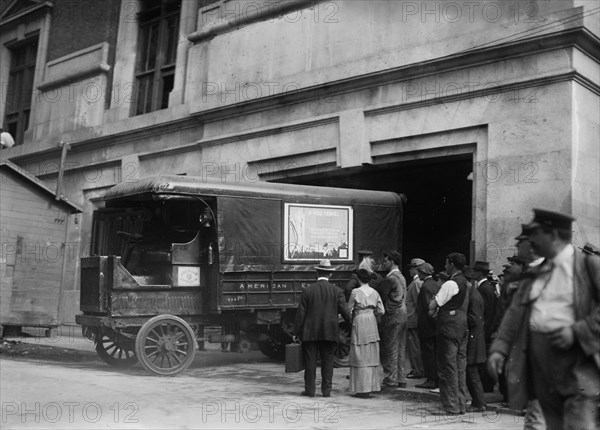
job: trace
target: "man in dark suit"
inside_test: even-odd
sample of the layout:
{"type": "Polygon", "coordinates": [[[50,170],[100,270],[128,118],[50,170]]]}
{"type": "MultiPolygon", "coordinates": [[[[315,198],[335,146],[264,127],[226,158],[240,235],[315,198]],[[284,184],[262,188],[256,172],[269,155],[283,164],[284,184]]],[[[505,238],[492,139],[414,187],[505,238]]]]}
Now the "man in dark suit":
{"type": "Polygon", "coordinates": [[[472,269],[466,266],[463,270],[465,277],[469,281],[468,290],[468,296],[463,305],[464,307],[466,303],[467,315],[467,323],[469,334],[467,342],[467,356],[466,385],[472,400],[471,406],[467,408],[467,412],[482,412],[486,410],[486,403],[480,373],[480,369],[486,372],[485,365],[487,357],[486,348],[484,340],[484,302],[479,291],[475,286],[472,269]]]}
{"type": "Polygon", "coordinates": [[[429,304],[439,290],[440,286],[433,278],[434,269],[432,265],[428,263],[424,263],[417,267],[418,276],[423,282],[417,300],[416,312],[417,314],[417,327],[420,343],[420,347],[422,360],[426,381],[415,386],[416,388],[433,389],[438,388],[438,380],[436,360],[436,335],[437,331],[435,319],[429,316],[429,304]]]}
{"type": "MultiPolygon", "coordinates": [[[[476,261],[472,268],[472,272],[475,280],[477,288],[483,300],[484,305],[483,312],[483,323],[485,347],[487,351],[491,345],[493,335],[496,330],[499,323],[497,317],[499,305],[495,287],[488,281],[487,276],[490,270],[489,263],[484,261],[476,261]]],[[[484,392],[493,392],[495,383],[493,378],[487,373],[485,366],[481,366],[480,377],[484,392]]]]}
{"type": "Polygon", "coordinates": [[[305,382],[305,390],[300,394],[314,398],[316,389],[315,382],[316,376],[317,358],[320,354],[321,362],[321,374],[322,378],[321,389],[323,397],[330,397],[332,385],[334,352],[338,341],[338,313],[342,315],[347,324],[351,326],[350,317],[343,291],[328,281],[334,270],[329,260],[322,260],[316,268],[318,281],[306,287],[302,293],[295,320],[295,334],[301,336],[305,366],[304,378],[305,382]]]}
{"type": "Polygon", "coordinates": [[[516,290],[491,349],[488,365],[490,372],[494,374],[502,373],[506,362],[509,403],[512,409],[522,410],[530,399],[537,398],[542,408],[548,429],[595,429],[599,428],[598,403],[600,387],[600,260],[597,256],[585,255],[576,250],[571,243],[573,218],[568,215],[534,208],[534,219],[530,225],[529,240],[535,253],[545,258],[541,265],[531,268],[516,290]]]}

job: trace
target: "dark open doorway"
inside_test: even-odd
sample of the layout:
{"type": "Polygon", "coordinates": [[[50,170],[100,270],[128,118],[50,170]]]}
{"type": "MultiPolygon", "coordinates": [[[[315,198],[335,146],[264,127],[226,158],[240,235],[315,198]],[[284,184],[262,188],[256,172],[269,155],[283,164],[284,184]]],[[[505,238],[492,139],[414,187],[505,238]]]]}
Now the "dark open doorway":
{"type": "Polygon", "coordinates": [[[406,196],[404,211],[402,244],[403,272],[407,275],[406,266],[412,258],[418,257],[426,260],[432,264],[437,272],[444,270],[445,256],[452,252],[462,252],[470,262],[470,252],[472,225],[472,181],[469,176],[472,171],[472,156],[460,156],[418,160],[387,165],[367,166],[356,169],[345,169],[333,172],[327,172],[292,178],[285,181],[300,184],[376,190],[393,191],[406,196]]]}

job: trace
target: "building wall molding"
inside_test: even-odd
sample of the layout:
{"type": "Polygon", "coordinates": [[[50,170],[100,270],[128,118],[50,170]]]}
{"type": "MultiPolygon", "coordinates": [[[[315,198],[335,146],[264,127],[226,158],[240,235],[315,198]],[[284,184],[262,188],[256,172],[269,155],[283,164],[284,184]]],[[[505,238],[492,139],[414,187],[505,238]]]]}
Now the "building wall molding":
{"type": "MultiPolygon", "coordinates": [[[[578,49],[596,61],[600,63],[600,38],[583,27],[558,32],[551,35],[544,35],[471,50],[442,57],[369,74],[350,77],[346,79],[303,88],[297,90],[241,102],[202,111],[194,114],[202,117],[205,122],[217,121],[223,118],[242,116],[266,110],[280,108],[281,105],[301,103],[313,100],[330,98],[341,95],[391,84],[404,82],[495,63],[541,53],[568,48],[578,49]]],[[[538,85],[544,85],[551,78],[541,77],[538,85]]],[[[557,79],[569,79],[568,75],[563,75],[557,79]]],[[[536,82],[535,78],[528,83],[536,82]]]]}
{"type": "Polygon", "coordinates": [[[198,16],[198,30],[188,35],[188,39],[195,44],[204,42],[222,34],[239,29],[244,26],[286,14],[301,9],[312,7],[325,0],[282,0],[270,3],[264,2],[249,2],[246,0],[222,0],[217,3],[208,5],[200,9],[198,16]]]}
{"type": "MultiPolygon", "coordinates": [[[[68,139],[71,146],[71,153],[90,151],[155,136],[157,132],[164,134],[188,128],[201,127],[203,124],[279,108],[283,105],[314,101],[316,93],[321,97],[330,97],[429,76],[433,76],[448,71],[463,69],[540,52],[542,50],[550,51],[568,47],[576,47],[583,50],[590,58],[600,61],[600,40],[584,28],[577,28],[542,38],[535,38],[531,40],[511,43],[503,47],[489,47],[484,49],[485,52],[473,51],[364,76],[355,77],[346,80],[303,89],[276,96],[231,105],[197,113],[177,119],[103,136],[83,138],[76,140],[68,139]]],[[[414,101],[407,101],[384,106],[365,107],[365,117],[391,112],[412,109],[515,90],[567,81],[576,81],[596,94],[600,94],[600,85],[576,71],[571,71],[552,76],[548,76],[496,86],[481,90],[414,101]]],[[[300,121],[292,125],[282,125],[201,140],[191,144],[175,145],[156,153],[185,152],[194,148],[224,144],[246,139],[259,137],[283,131],[287,127],[303,127],[310,126],[310,122],[300,121]]],[[[31,154],[23,154],[10,159],[19,165],[30,160],[56,158],[61,153],[57,147],[31,154]]],[[[324,119],[320,118],[316,121],[338,121],[339,112],[324,119]]],[[[152,157],[150,154],[141,157],[152,157]]]]}
{"type": "Polygon", "coordinates": [[[337,169],[337,148],[325,148],[320,150],[303,152],[284,156],[258,159],[247,162],[248,166],[256,171],[257,177],[264,181],[268,181],[279,180],[291,177],[312,174],[319,172],[323,173],[330,170],[337,169]]]}
{"type": "Polygon", "coordinates": [[[102,73],[106,73],[110,70],[110,66],[107,62],[108,58],[109,45],[106,41],[95,45],[91,46],[49,62],[47,64],[44,79],[38,86],[41,91],[45,91],[72,82],[79,82],[90,76],[102,73]]]}
{"type": "MultiPolygon", "coordinates": [[[[187,117],[179,119],[160,123],[140,128],[134,128],[127,131],[108,135],[98,136],[94,136],[78,140],[68,139],[62,139],[70,144],[69,155],[105,149],[109,147],[156,137],[157,133],[166,134],[199,127],[197,118],[187,117]]],[[[30,162],[39,162],[60,157],[60,148],[56,147],[28,154],[24,154],[14,157],[9,157],[10,160],[20,165],[30,162]]],[[[61,139],[57,137],[57,141],[61,139]]]]}
{"type": "Polygon", "coordinates": [[[427,99],[402,103],[396,103],[388,105],[368,108],[364,110],[365,117],[375,116],[387,113],[403,111],[421,108],[436,105],[441,103],[444,104],[482,97],[489,97],[500,94],[507,93],[519,93],[526,89],[536,87],[550,85],[563,82],[575,81],[580,83],[593,92],[600,95],[600,86],[584,76],[575,71],[555,75],[542,77],[503,85],[496,85],[486,88],[439,97],[439,96],[427,99]]]}

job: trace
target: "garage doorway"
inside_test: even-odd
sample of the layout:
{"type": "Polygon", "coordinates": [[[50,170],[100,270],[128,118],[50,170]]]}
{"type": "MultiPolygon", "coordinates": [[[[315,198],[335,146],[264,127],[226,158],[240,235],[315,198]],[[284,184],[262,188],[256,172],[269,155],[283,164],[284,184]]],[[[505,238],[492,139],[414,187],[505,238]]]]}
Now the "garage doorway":
{"type": "Polygon", "coordinates": [[[411,258],[420,257],[431,263],[437,272],[444,269],[445,256],[451,252],[462,252],[470,262],[471,253],[473,216],[472,202],[473,190],[472,172],[473,168],[472,155],[460,155],[439,157],[357,168],[340,170],[289,178],[284,182],[311,185],[391,191],[407,196],[404,210],[402,246],[403,266],[402,271],[407,275],[406,266],[411,258]]]}

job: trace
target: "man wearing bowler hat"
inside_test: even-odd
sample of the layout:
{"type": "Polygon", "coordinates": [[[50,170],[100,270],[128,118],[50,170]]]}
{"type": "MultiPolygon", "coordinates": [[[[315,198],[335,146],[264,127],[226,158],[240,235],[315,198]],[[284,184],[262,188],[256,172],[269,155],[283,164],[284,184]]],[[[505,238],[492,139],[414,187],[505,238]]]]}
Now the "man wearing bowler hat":
{"type": "Polygon", "coordinates": [[[384,279],[376,287],[384,305],[385,313],[382,317],[379,325],[381,362],[384,373],[384,378],[382,384],[382,389],[387,390],[406,387],[407,381],[404,366],[407,331],[407,315],[405,302],[406,290],[406,281],[399,269],[402,259],[401,254],[395,250],[384,252],[383,268],[389,272],[384,279]]]}
{"type": "MultiPolygon", "coordinates": [[[[472,268],[473,275],[476,282],[477,289],[480,294],[484,304],[483,311],[483,323],[485,350],[488,351],[492,342],[492,336],[496,330],[499,323],[497,319],[497,313],[499,308],[498,297],[495,286],[491,284],[487,278],[490,269],[488,261],[476,261],[472,268]]],[[[484,365],[482,365],[480,375],[484,392],[493,392],[495,383],[493,378],[487,372],[484,365]]]]}
{"type": "Polygon", "coordinates": [[[515,409],[523,409],[529,399],[537,398],[542,408],[548,429],[595,429],[599,428],[598,403],[600,392],[600,275],[600,258],[580,253],[571,245],[573,217],[548,210],[534,209],[534,218],[530,226],[529,240],[535,253],[544,257],[544,263],[528,271],[529,276],[521,282],[506,313],[491,349],[488,366],[491,373],[502,373],[506,361],[509,405],[515,409]]]}
{"type": "Polygon", "coordinates": [[[305,384],[305,390],[300,394],[314,398],[316,390],[315,380],[316,375],[317,358],[320,354],[321,362],[321,374],[322,378],[321,389],[323,397],[330,397],[331,393],[334,362],[334,353],[338,340],[338,312],[350,327],[350,317],[343,291],[328,280],[334,270],[329,260],[322,260],[316,268],[318,280],[304,289],[301,295],[296,317],[294,334],[301,336],[305,366],[304,378],[305,384]]]}

